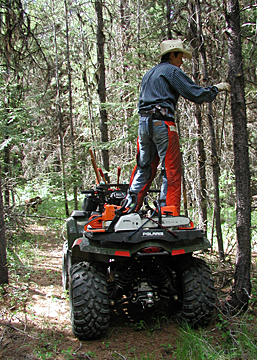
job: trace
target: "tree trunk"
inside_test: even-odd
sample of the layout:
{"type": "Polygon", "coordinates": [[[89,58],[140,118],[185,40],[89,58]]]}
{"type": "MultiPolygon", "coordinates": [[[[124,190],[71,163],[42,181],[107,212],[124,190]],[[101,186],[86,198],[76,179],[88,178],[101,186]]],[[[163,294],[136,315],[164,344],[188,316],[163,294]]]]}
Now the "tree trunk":
{"type": "Polygon", "coordinates": [[[227,303],[235,309],[247,307],[251,290],[250,274],[251,256],[251,204],[250,181],[247,126],[244,86],[243,64],[242,57],[240,27],[240,13],[238,0],[228,0],[226,8],[227,33],[228,43],[229,69],[229,81],[231,85],[231,111],[233,123],[234,164],[236,183],[236,199],[237,203],[236,218],[237,244],[237,252],[233,288],[227,303]]]}
{"type": "Polygon", "coordinates": [[[223,244],[221,224],[220,212],[220,208],[219,185],[219,170],[220,172],[219,163],[219,159],[217,154],[216,141],[213,121],[212,108],[211,104],[208,104],[208,114],[209,130],[211,141],[211,155],[212,163],[211,161],[212,169],[213,180],[214,198],[214,215],[216,227],[216,233],[218,246],[219,256],[221,260],[224,260],[224,249],[223,244]]]}
{"type": "Polygon", "coordinates": [[[68,14],[67,2],[68,1],[64,0],[65,8],[66,33],[66,39],[67,61],[68,78],[69,90],[69,101],[70,123],[71,140],[72,156],[72,177],[73,187],[74,201],[75,209],[78,209],[78,204],[77,191],[78,191],[76,183],[77,183],[76,174],[77,165],[76,161],[75,146],[74,138],[73,121],[73,115],[72,94],[72,89],[71,76],[70,57],[69,36],[68,14]]]}
{"type": "Polygon", "coordinates": [[[6,259],[6,248],[5,229],[4,217],[3,204],[2,190],[1,177],[1,165],[0,167],[0,284],[8,284],[8,271],[6,259]]]}
{"type": "MultiPolygon", "coordinates": [[[[5,17],[5,30],[4,28],[5,34],[4,42],[5,46],[4,49],[5,53],[6,81],[7,86],[6,86],[5,106],[7,114],[10,112],[10,92],[9,87],[11,70],[12,66],[11,67],[12,51],[12,32],[11,30],[13,26],[11,13],[12,5],[10,1],[6,0],[5,3],[5,7],[4,11],[5,17]]],[[[4,135],[4,139],[8,142],[4,149],[4,157],[3,155],[4,164],[3,168],[5,177],[4,188],[4,198],[5,206],[8,207],[10,206],[10,191],[9,187],[10,171],[10,145],[8,141],[9,137],[8,122],[6,122],[6,131],[4,135]]]]}
{"type": "Polygon", "coordinates": [[[170,17],[171,15],[171,2],[170,0],[166,0],[166,11],[167,27],[167,39],[172,39],[172,32],[171,34],[172,26],[170,17]]]}
{"type": "MultiPolygon", "coordinates": [[[[183,201],[184,212],[185,216],[188,216],[188,206],[187,191],[185,173],[185,168],[183,154],[181,151],[181,177],[182,187],[183,201]]],[[[180,115],[178,111],[176,111],[176,117],[175,119],[178,132],[179,139],[181,138],[180,123],[180,115]]]]}
{"type": "MultiPolygon", "coordinates": [[[[4,198],[5,206],[8,207],[10,206],[10,190],[9,186],[10,172],[10,165],[11,167],[10,160],[10,146],[11,145],[7,144],[4,149],[4,154],[3,158],[4,162],[4,173],[5,177],[4,186],[4,198]]],[[[7,134],[4,136],[6,141],[10,138],[9,137],[7,134]]],[[[6,127],[8,127],[8,124],[6,124],[6,127]]],[[[7,111],[8,113],[8,108],[7,111]]]]}
{"type": "MultiPolygon", "coordinates": [[[[202,118],[201,109],[199,105],[195,103],[195,115],[197,138],[197,160],[198,182],[198,192],[197,196],[198,200],[199,222],[199,226],[206,234],[207,230],[207,202],[206,179],[206,171],[205,167],[206,157],[202,132],[202,118]]],[[[193,47],[193,77],[196,84],[199,84],[199,42],[198,40],[199,38],[196,25],[196,13],[195,4],[191,2],[190,7],[190,30],[191,44],[193,47]]]]}
{"type": "Polygon", "coordinates": [[[207,230],[207,202],[206,179],[206,168],[205,170],[206,157],[203,138],[202,131],[202,118],[200,106],[196,104],[195,107],[195,117],[197,130],[197,160],[198,182],[198,200],[199,206],[198,204],[199,214],[199,226],[206,234],[207,230]]]}
{"type": "Polygon", "coordinates": [[[57,117],[59,125],[59,130],[60,152],[60,160],[62,168],[62,182],[65,205],[66,216],[69,216],[68,201],[67,196],[66,183],[65,164],[64,153],[63,144],[62,123],[62,114],[60,100],[60,87],[59,82],[58,61],[58,56],[57,45],[56,30],[55,23],[53,23],[54,46],[55,48],[55,60],[56,82],[56,105],[57,117]]]}
{"type": "Polygon", "coordinates": [[[83,22],[81,17],[78,13],[78,15],[80,22],[80,29],[82,42],[83,60],[83,72],[82,77],[84,86],[85,96],[85,101],[87,102],[88,110],[88,115],[91,132],[92,137],[92,141],[95,142],[96,132],[95,124],[93,116],[92,97],[92,96],[89,90],[90,88],[89,84],[87,70],[87,59],[90,58],[90,50],[89,52],[87,41],[84,35],[83,24],[83,22]]]}
{"type": "MultiPolygon", "coordinates": [[[[130,46],[130,40],[132,36],[131,25],[131,15],[128,11],[129,3],[127,0],[120,0],[120,15],[121,37],[121,59],[122,67],[121,80],[123,84],[129,84],[121,92],[121,102],[128,101],[133,102],[133,100],[130,91],[126,90],[129,88],[130,79],[128,76],[128,68],[126,59],[130,46]]],[[[124,136],[128,136],[127,129],[129,129],[129,125],[128,121],[133,115],[133,109],[131,108],[124,107],[122,116],[120,117],[124,120],[120,124],[123,129],[124,136]]],[[[138,35],[137,37],[138,51],[140,48],[140,0],[137,3],[137,27],[138,35]]],[[[131,141],[124,144],[123,152],[127,154],[128,158],[131,151],[131,141]]],[[[137,66],[139,71],[140,67],[140,62],[137,66]]]]}
{"type": "Polygon", "coordinates": [[[138,50],[140,46],[140,27],[141,23],[140,22],[141,18],[140,17],[141,1],[139,0],[137,0],[137,40],[138,50]]]}
{"type": "MultiPolygon", "coordinates": [[[[103,22],[102,5],[102,0],[95,0],[95,9],[97,17],[97,59],[98,65],[97,63],[98,71],[98,91],[100,103],[100,123],[101,139],[102,143],[108,143],[107,113],[105,108],[106,98],[105,73],[104,49],[104,45],[105,41],[103,30],[104,26],[103,22]]],[[[102,153],[103,165],[106,171],[109,171],[109,154],[108,150],[104,149],[103,148],[102,153]]],[[[105,177],[108,178],[108,176],[105,177]]]]}
{"type": "MultiPolygon", "coordinates": [[[[220,260],[224,260],[224,253],[222,235],[220,216],[220,209],[219,186],[219,161],[217,153],[216,141],[213,120],[212,103],[207,103],[207,112],[211,145],[212,171],[213,178],[214,198],[214,214],[216,221],[216,231],[218,246],[220,260]]],[[[208,68],[207,64],[206,53],[202,31],[201,11],[200,4],[199,0],[196,0],[195,8],[197,28],[198,41],[199,45],[199,52],[201,56],[203,69],[203,75],[205,86],[209,86],[209,79],[208,68]]]]}

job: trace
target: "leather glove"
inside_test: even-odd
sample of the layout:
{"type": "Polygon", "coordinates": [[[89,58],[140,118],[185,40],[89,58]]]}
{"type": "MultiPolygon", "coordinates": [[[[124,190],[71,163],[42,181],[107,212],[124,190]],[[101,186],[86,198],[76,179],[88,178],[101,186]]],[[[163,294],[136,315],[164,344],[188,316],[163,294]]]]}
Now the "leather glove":
{"type": "Polygon", "coordinates": [[[225,82],[222,82],[216,85],[214,85],[217,89],[218,87],[219,92],[222,91],[226,91],[231,92],[231,87],[229,83],[225,82]]]}

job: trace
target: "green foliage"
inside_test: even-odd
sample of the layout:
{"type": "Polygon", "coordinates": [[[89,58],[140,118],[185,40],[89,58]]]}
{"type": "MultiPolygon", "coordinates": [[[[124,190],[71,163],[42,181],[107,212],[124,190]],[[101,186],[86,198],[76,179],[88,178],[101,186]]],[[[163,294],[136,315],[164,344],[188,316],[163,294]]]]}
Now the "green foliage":
{"type": "Polygon", "coordinates": [[[223,317],[225,316],[219,314],[219,321],[216,325],[217,331],[210,331],[203,329],[196,330],[188,327],[181,329],[176,349],[173,353],[173,358],[180,360],[187,359],[191,360],[216,359],[228,360],[245,358],[253,360],[257,357],[257,347],[255,344],[256,332],[255,325],[251,323],[252,321],[250,313],[236,319],[223,317]]]}
{"type": "MultiPolygon", "coordinates": [[[[78,1],[68,5],[69,41],[70,47],[69,52],[71,67],[73,118],[76,162],[77,168],[75,172],[71,147],[70,116],[67,66],[65,16],[63,2],[29,2],[13,3],[12,21],[16,21],[12,37],[13,52],[9,69],[4,54],[4,46],[7,34],[3,25],[1,28],[1,57],[5,66],[1,68],[0,81],[0,140],[2,149],[8,147],[11,155],[10,168],[12,175],[11,189],[16,193],[16,185],[24,184],[31,179],[41,183],[44,178],[56,193],[62,194],[64,185],[70,195],[74,185],[83,188],[88,187],[95,179],[87,149],[91,146],[96,149],[98,165],[102,167],[101,150],[106,148],[109,152],[111,169],[109,175],[113,175],[113,168],[122,163],[124,176],[128,180],[135,162],[136,144],[138,123],[137,106],[141,80],[144,73],[158,61],[159,45],[160,41],[168,36],[167,9],[162,0],[151,2],[141,1],[139,10],[136,2],[127,2],[122,14],[120,6],[114,1],[104,7],[105,62],[106,84],[106,102],[104,106],[108,116],[109,143],[104,145],[101,141],[101,134],[99,122],[99,100],[97,90],[98,71],[97,66],[96,35],[96,24],[94,4],[78,1]],[[62,133],[64,137],[64,160],[65,178],[63,178],[60,156],[59,124],[56,111],[60,105],[62,116],[62,133]],[[57,54],[55,50],[53,27],[56,31],[57,54]],[[57,72],[60,86],[58,99],[57,95],[57,72]]],[[[210,78],[213,83],[227,77],[226,40],[223,33],[224,17],[222,12],[217,11],[216,3],[202,4],[203,33],[209,64],[210,78]]],[[[181,136],[181,143],[184,156],[189,201],[196,199],[197,182],[195,149],[197,136],[193,122],[194,110],[193,105],[182,99],[178,104],[177,109],[180,114],[181,136]]],[[[242,17],[243,51],[247,72],[246,94],[249,104],[253,101],[256,94],[254,85],[255,73],[255,48],[253,44],[256,9],[246,1],[242,7],[242,17]]],[[[220,96],[214,104],[214,117],[219,151],[221,156],[221,182],[226,171],[233,168],[231,125],[229,121],[228,103],[220,96]]],[[[169,21],[172,23],[171,32],[172,37],[190,38],[188,31],[188,9],[180,2],[171,4],[169,21]]],[[[221,187],[222,221],[227,228],[234,227],[235,220],[234,203],[234,193],[227,183],[225,189],[221,187]]],[[[250,122],[251,163],[254,170],[256,166],[256,126],[250,122]]],[[[209,159],[210,143],[207,132],[207,123],[203,123],[203,131],[208,163],[209,159]]],[[[210,206],[212,209],[212,184],[209,180],[207,189],[210,195],[210,206]]],[[[191,64],[185,61],[184,69],[190,76],[191,64]]],[[[57,210],[54,203],[46,209],[51,212],[57,210]]],[[[204,104],[202,108],[204,118],[206,111],[204,104]]],[[[248,108],[249,118],[253,112],[248,108]]],[[[209,169],[206,177],[211,178],[209,169]]],[[[4,16],[7,9],[3,6],[4,16]]]]}
{"type": "Polygon", "coordinates": [[[203,332],[197,332],[189,327],[184,327],[186,328],[180,330],[180,334],[176,349],[174,352],[174,358],[179,360],[186,359],[192,360],[209,359],[215,359],[217,358],[222,359],[226,358],[221,357],[221,353],[214,348],[211,344],[211,339],[209,338],[207,339],[203,332]]]}
{"type": "MultiPolygon", "coordinates": [[[[43,179],[39,182],[30,181],[24,186],[17,189],[17,196],[19,200],[19,204],[16,205],[24,212],[25,200],[38,196],[42,199],[42,203],[38,205],[38,208],[36,212],[33,212],[33,209],[29,210],[28,215],[34,216],[42,219],[49,226],[59,226],[63,223],[59,221],[62,219],[65,220],[66,216],[65,209],[65,204],[63,196],[61,187],[58,187],[58,183],[53,183],[51,179],[43,179]]],[[[70,213],[74,208],[73,197],[71,194],[68,198],[68,202],[70,213]]],[[[79,194],[78,201],[79,199],[79,206],[81,206],[83,199],[83,195],[79,194]]]]}
{"type": "Polygon", "coordinates": [[[139,320],[141,321],[131,324],[131,326],[134,330],[135,331],[143,331],[147,330],[147,325],[145,321],[143,320],[139,320]]]}

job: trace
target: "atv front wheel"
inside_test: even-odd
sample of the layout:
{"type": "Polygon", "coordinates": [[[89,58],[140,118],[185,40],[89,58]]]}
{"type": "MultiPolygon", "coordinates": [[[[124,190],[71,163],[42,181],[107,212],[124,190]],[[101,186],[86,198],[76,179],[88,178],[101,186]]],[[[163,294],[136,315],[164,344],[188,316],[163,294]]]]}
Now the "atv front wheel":
{"type": "Polygon", "coordinates": [[[100,269],[86,262],[81,262],[72,266],[70,270],[70,292],[69,290],[71,319],[72,329],[75,336],[80,340],[95,339],[99,338],[107,332],[109,325],[110,312],[109,307],[109,298],[107,288],[107,282],[106,277],[100,269]]]}
{"type": "Polygon", "coordinates": [[[204,325],[209,323],[214,313],[215,307],[216,296],[213,278],[209,266],[202,260],[197,258],[193,258],[193,263],[187,268],[183,271],[181,279],[182,283],[183,299],[182,306],[181,317],[185,320],[190,324],[200,326],[204,325]]]}

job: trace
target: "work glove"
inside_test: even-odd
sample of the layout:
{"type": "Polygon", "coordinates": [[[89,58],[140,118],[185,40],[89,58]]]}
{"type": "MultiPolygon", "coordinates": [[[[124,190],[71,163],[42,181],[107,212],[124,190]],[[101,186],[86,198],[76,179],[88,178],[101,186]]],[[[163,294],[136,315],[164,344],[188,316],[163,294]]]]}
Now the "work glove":
{"type": "Polygon", "coordinates": [[[219,92],[222,91],[226,91],[231,92],[231,87],[229,83],[225,82],[222,82],[216,85],[214,85],[217,89],[218,87],[219,92]]]}

